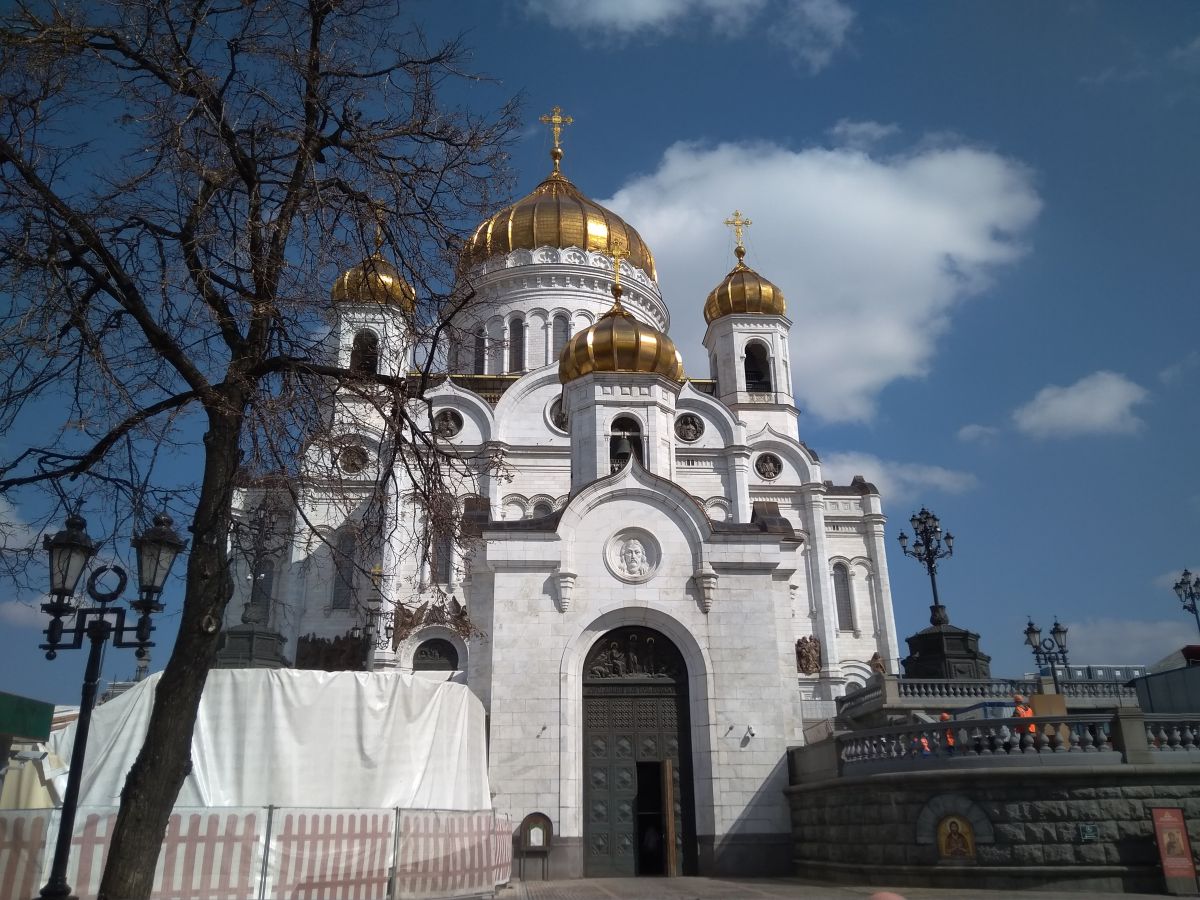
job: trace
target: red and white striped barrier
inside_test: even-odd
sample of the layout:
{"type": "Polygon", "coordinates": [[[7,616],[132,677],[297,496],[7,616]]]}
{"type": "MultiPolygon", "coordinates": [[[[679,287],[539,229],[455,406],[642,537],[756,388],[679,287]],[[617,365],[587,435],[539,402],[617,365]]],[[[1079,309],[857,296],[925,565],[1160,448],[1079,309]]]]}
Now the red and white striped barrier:
{"type": "MultiPolygon", "coordinates": [[[[152,900],[384,900],[431,900],[487,894],[510,879],[512,863],[512,823],[510,817],[487,811],[224,809],[177,810],[170,818],[155,872],[152,900]]],[[[0,810],[0,900],[29,900],[48,877],[57,821],[56,810],[0,810]]],[[[116,809],[82,809],[77,816],[67,880],[79,900],[93,900],[98,889],[116,817],[116,809]]]]}

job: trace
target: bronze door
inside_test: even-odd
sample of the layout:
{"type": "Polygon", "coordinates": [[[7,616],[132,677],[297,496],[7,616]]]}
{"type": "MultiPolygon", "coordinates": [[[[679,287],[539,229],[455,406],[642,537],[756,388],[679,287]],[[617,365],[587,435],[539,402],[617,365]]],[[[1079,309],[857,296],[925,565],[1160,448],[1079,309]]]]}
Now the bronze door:
{"type": "Polygon", "coordinates": [[[691,799],[691,765],[688,735],[686,674],[681,657],[667,638],[646,628],[622,628],[605,635],[590,652],[584,670],[584,867],[586,876],[673,875],[694,872],[695,844],[691,799]]]}

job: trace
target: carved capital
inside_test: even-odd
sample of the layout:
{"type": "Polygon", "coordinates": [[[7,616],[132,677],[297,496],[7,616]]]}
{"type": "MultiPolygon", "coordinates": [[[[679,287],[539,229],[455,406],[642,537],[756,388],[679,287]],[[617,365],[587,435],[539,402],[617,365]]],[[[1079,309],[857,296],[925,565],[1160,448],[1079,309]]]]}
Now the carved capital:
{"type": "Polygon", "coordinates": [[[693,578],[700,593],[700,605],[703,612],[707,615],[711,609],[715,595],[718,576],[713,570],[711,566],[706,562],[694,573],[693,578]]]}
{"type": "Polygon", "coordinates": [[[572,595],[575,584],[578,577],[576,573],[560,570],[555,572],[555,577],[558,593],[558,607],[560,612],[565,614],[570,608],[572,595]]]}

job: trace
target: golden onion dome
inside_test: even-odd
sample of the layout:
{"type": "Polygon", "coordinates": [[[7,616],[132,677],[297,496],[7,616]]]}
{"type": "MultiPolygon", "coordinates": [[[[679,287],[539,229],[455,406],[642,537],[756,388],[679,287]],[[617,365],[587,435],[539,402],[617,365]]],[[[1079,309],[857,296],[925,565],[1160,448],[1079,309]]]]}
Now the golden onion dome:
{"type": "Polygon", "coordinates": [[[619,243],[628,249],[628,261],[643,271],[653,280],[658,280],[652,253],[636,230],[614,213],[586,197],[558,170],[563,151],[557,146],[552,150],[553,172],[526,197],[496,213],[477,227],[464,249],[464,258],[470,267],[489,259],[520,249],[533,250],[544,245],[559,248],[577,247],[586,250],[608,253],[613,245],[619,243]]]}
{"type": "Polygon", "coordinates": [[[401,275],[395,266],[388,262],[378,253],[342,273],[335,282],[331,290],[331,300],[336,303],[374,303],[399,306],[407,313],[413,313],[416,297],[414,289],[401,275]]]}
{"type": "Polygon", "coordinates": [[[594,372],[623,372],[661,375],[681,384],[685,376],[682,358],[670,337],[633,317],[620,303],[621,289],[618,283],[613,286],[614,306],[594,324],[571,337],[559,357],[559,381],[565,383],[594,372]]]}
{"type": "Polygon", "coordinates": [[[745,248],[739,245],[735,250],[738,261],[736,265],[719,285],[710,292],[704,306],[704,319],[710,324],[717,319],[730,314],[786,315],[786,304],[782,291],[772,283],[744,264],[745,248]]]}

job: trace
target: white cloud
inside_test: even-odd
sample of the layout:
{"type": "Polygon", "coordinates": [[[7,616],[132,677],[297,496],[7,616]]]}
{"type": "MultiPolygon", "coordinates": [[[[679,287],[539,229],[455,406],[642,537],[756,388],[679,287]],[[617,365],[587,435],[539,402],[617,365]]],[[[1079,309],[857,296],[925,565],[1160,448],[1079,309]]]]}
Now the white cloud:
{"type": "Polygon", "coordinates": [[[826,131],[836,145],[853,149],[866,150],[883,140],[900,132],[899,126],[892,123],[887,124],[871,121],[858,121],[843,118],[826,131]]]}
{"type": "Polygon", "coordinates": [[[822,456],[822,473],[824,478],[833,480],[835,484],[849,484],[854,475],[861,475],[876,486],[890,502],[911,502],[931,493],[960,494],[973,489],[977,484],[977,479],[973,474],[932,465],[888,461],[867,453],[855,452],[835,453],[822,456]]]}
{"type": "Polygon", "coordinates": [[[963,298],[986,287],[993,270],[1022,256],[1022,238],[1042,206],[1026,167],[992,152],[942,140],[898,156],[879,157],[843,147],[794,150],[771,143],[675,144],[667,149],[656,171],[632,180],[604,203],[635,224],[656,255],[662,289],[673,314],[672,336],[684,352],[690,371],[707,375],[707,357],[700,345],[705,325],[698,313],[707,294],[733,266],[731,236],[721,223],[736,207],[756,223],[747,232],[748,264],[783,290],[793,322],[791,359],[797,399],[805,410],[830,421],[871,420],[879,392],[896,379],[925,375],[938,338],[949,328],[951,312],[963,298]]]}
{"type": "Polygon", "coordinates": [[[1072,660],[1081,664],[1153,664],[1189,641],[1183,623],[1176,620],[1124,620],[1109,618],[1098,618],[1089,620],[1064,622],[1068,627],[1068,649],[1072,660]]]}
{"type": "Polygon", "coordinates": [[[1180,580],[1182,573],[1185,568],[1194,574],[1200,574],[1200,565],[1193,566],[1185,566],[1165,572],[1154,578],[1151,583],[1156,588],[1166,591],[1171,591],[1176,583],[1180,580]]]}
{"type": "Polygon", "coordinates": [[[659,38],[674,34],[698,23],[724,36],[735,35],[752,28],[760,29],[814,73],[828,66],[835,54],[844,46],[856,14],[844,0],[524,0],[524,7],[529,14],[542,18],[552,26],[577,32],[589,40],[640,38],[659,38]]]}
{"type": "Polygon", "coordinates": [[[5,601],[0,603],[0,621],[8,626],[20,628],[44,628],[49,618],[36,606],[18,601],[5,601]]]}
{"type": "Polygon", "coordinates": [[[714,29],[732,28],[751,19],[758,14],[767,0],[525,0],[525,8],[530,13],[544,18],[553,26],[593,34],[597,32],[626,36],[648,32],[663,34],[696,19],[708,21],[714,29]]]}
{"type": "Polygon", "coordinates": [[[37,533],[22,517],[17,509],[7,497],[0,496],[0,550],[19,550],[28,548],[36,539],[37,533]]]}
{"type": "Polygon", "coordinates": [[[1121,374],[1107,371],[1098,371],[1082,378],[1071,386],[1050,385],[1040,390],[1030,402],[1014,411],[1013,420],[1017,428],[1024,433],[1037,438],[1057,438],[1109,434],[1132,434],[1143,425],[1132,409],[1148,397],[1147,391],[1121,374]]]}
{"type": "Polygon", "coordinates": [[[1200,351],[1193,350],[1183,358],[1161,370],[1158,374],[1160,381],[1165,385],[1174,385],[1184,380],[1189,373],[1200,365],[1200,351]]]}
{"type": "Polygon", "coordinates": [[[987,443],[994,439],[1000,431],[997,427],[978,424],[968,424],[963,426],[958,430],[957,435],[958,440],[970,443],[987,443]]]}
{"type": "Polygon", "coordinates": [[[769,30],[771,37],[801,59],[813,75],[829,65],[835,53],[843,47],[855,17],[854,11],[842,0],[789,0],[777,25],[769,30]]]}
{"type": "Polygon", "coordinates": [[[1179,46],[1170,51],[1168,58],[1172,63],[1185,67],[1200,67],[1200,34],[1189,42],[1179,46]]]}

